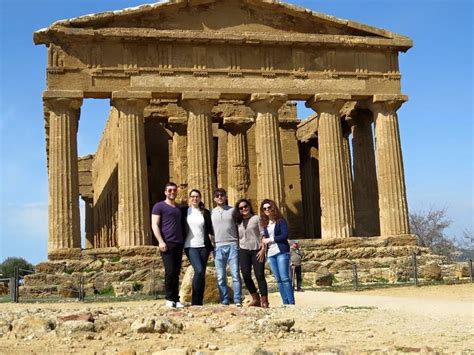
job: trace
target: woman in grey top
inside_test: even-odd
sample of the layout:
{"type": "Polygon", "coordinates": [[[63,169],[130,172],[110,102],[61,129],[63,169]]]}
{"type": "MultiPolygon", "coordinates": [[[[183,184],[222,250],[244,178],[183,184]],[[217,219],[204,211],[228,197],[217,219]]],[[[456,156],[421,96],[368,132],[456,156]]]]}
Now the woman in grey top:
{"type": "Polygon", "coordinates": [[[264,246],[261,242],[261,236],[259,218],[254,212],[249,201],[245,199],[240,199],[235,205],[234,213],[233,217],[238,227],[239,241],[239,255],[241,272],[246,286],[252,297],[252,301],[248,306],[253,306],[267,308],[269,307],[267,285],[264,274],[265,264],[265,251],[264,246]],[[252,266],[257,280],[260,295],[251,276],[252,266]]]}

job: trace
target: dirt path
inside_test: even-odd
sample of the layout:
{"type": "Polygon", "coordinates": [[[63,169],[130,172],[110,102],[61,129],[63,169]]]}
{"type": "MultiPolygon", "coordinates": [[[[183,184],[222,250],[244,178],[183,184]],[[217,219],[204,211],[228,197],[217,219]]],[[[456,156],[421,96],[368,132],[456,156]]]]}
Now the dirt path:
{"type": "Polygon", "coordinates": [[[280,307],[279,294],[271,294],[270,299],[272,308],[268,310],[247,307],[237,308],[232,306],[208,305],[204,307],[188,307],[181,311],[163,309],[162,302],[152,301],[103,304],[80,304],[76,303],[40,305],[34,304],[0,304],[0,326],[2,320],[9,319],[14,322],[14,329],[0,337],[0,354],[40,353],[61,354],[65,353],[104,354],[113,354],[128,350],[130,354],[152,354],[175,349],[180,354],[201,352],[207,354],[281,352],[415,352],[426,351],[474,353],[474,284],[465,285],[437,286],[414,288],[396,288],[344,293],[306,291],[296,294],[297,307],[280,307]],[[90,312],[95,319],[93,331],[66,330],[65,325],[58,321],[59,317],[77,311],[90,312]],[[138,333],[132,324],[143,319],[165,324],[179,324],[184,329],[174,332],[171,328],[161,333],[138,333]],[[25,322],[33,328],[38,316],[58,322],[56,329],[46,333],[19,330],[18,322],[25,322]]]}

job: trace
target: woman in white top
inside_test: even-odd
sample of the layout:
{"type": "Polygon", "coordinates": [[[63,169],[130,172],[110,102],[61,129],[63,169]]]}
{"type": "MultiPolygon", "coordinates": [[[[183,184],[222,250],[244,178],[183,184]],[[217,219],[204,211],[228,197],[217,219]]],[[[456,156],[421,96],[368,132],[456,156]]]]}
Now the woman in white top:
{"type": "Polygon", "coordinates": [[[255,215],[250,202],[246,199],[239,199],[235,205],[233,216],[238,228],[239,240],[239,254],[240,268],[245,285],[252,297],[252,300],[249,306],[268,308],[268,291],[264,273],[265,267],[265,251],[264,246],[261,242],[260,224],[258,215],[255,215]],[[252,267],[258,284],[259,293],[252,278],[252,267]]]}
{"type": "Polygon", "coordinates": [[[295,304],[294,293],[290,278],[290,250],[288,240],[288,224],[274,201],[269,199],[264,199],[260,206],[260,219],[264,232],[262,243],[268,246],[268,261],[272,272],[276,280],[283,304],[295,304]]]}
{"type": "Polygon", "coordinates": [[[214,249],[209,236],[213,233],[212,228],[212,224],[209,210],[205,209],[204,205],[201,201],[201,194],[199,190],[194,189],[189,192],[189,207],[182,208],[183,226],[183,230],[185,239],[184,248],[186,254],[194,270],[194,275],[192,285],[192,305],[203,305],[203,301],[205,288],[205,282],[206,270],[209,254],[214,249]]]}

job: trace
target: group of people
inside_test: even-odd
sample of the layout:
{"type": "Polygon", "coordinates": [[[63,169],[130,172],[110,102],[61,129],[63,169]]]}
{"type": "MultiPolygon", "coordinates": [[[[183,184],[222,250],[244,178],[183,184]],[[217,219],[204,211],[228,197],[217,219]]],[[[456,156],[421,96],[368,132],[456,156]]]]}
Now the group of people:
{"type": "MultiPolygon", "coordinates": [[[[214,192],[214,200],[216,207],[210,211],[203,205],[201,192],[195,188],[189,191],[189,206],[181,207],[176,204],[177,185],[170,181],[165,187],[165,200],[155,204],[152,210],[152,230],[157,240],[165,271],[165,292],[166,306],[172,308],[184,307],[179,298],[179,280],[183,251],[189,259],[194,271],[192,283],[192,305],[203,305],[208,257],[214,252],[216,275],[221,304],[230,305],[230,298],[226,270],[228,265],[232,275],[233,303],[237,306],[242,306],[242,292],[241,273],[246,287],[252,297],[249,306],[269,308],[267,283],[264,272],[266,259],[276,280],[283,304],[292,306],[295,302],[290,270],[296,270],[290,267],[290,246],[288,242],[288,224],[274,201],[267,198],[261,202],[258,215],[254,213],[252,206],[247,199],[240,199],[233,208],[227,204],[227,194],[223,188],[217,188],[214,192]],[[258,285],[258,290],[252,278],[252,268],[258,285]]],[[[297,288],[301,288],[300,280],[297,288]]]]}

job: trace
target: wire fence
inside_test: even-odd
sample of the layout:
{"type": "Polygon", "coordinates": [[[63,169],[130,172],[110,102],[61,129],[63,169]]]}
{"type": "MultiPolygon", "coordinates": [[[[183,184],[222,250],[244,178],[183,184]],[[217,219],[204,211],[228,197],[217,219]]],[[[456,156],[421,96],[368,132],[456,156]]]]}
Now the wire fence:
{"type": "MultiPolygon", "coordinates": [[[[35,271],[15,267],[13,277],[0,279],[0,283],[8,284],[9,295],[0,296],[0,302],[12,302],[16,303],[39,302],[62,302],[69,300],[84,302],[130,301],[131,300],[154,300],[164,298],[163,292],[158,290],[155,284],[158,278],[156,270],[152,269],[148,276],[151,283],[149,287],[150,292],[145,293],[141,293],[140,283],[135,281],[133,285],[137,285],[135,292],[119,296],[115,295],[112,287],[109,287],[110,292],[106,292],[99,294],[86,290],[86,273],[83,273],[76,278],[77,281],[66,286],[61,287],[62,293],[66,292],[68,297],[53,294],[29,296],[21,293],[19,288],[24,285],[24,274],[34,274],[35,271]]],[[[370,288],[380,288],[406,286],[419,286],[461,283],[474,283],[473,259],[467,260],[467,267],[469,271],[469,277],[460,279],[456,281],[451,279],[447,281],[439,280],[426,280],[420,281],[420,276],[418,262],[416,253],[413,253],[411,265],[412,277],[404,282],[398,282],[394,284],[389,284],[385,279],[381,282],[363,282],[360,276],[360,272],[365,270],[359,268],[356,263],[352,263],[352,282],[348,284],[323,287],[315,287],[309,286],[305,289],[324,290],[362,290],[370,288]]],[[[271,285],[271,279],[267,277],[270,289],[277,288],[271,285]]]]}

